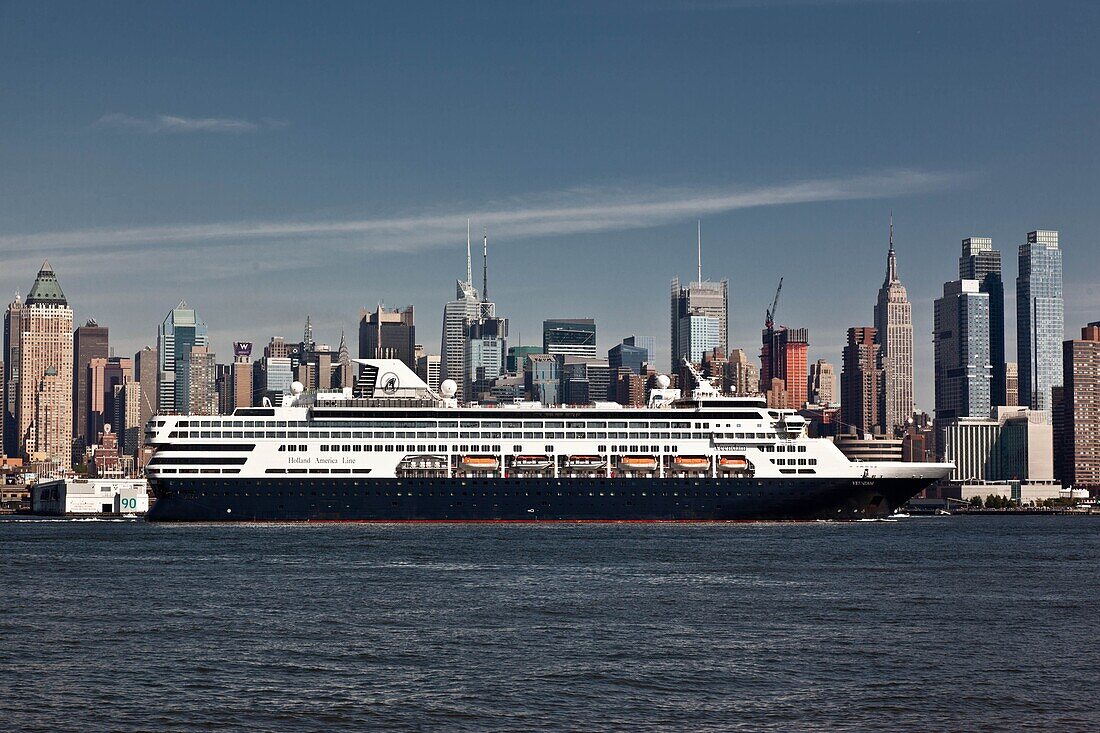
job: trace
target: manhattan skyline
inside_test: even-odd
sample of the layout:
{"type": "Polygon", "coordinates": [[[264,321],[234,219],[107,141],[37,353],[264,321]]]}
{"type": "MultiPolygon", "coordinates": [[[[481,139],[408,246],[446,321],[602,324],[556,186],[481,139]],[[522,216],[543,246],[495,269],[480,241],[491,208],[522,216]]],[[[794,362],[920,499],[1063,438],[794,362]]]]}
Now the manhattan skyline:
{"type": "MultiPolygon", "coordinates": [[[[695,274],[695,219],[702,219],[704,279],[730,279],[729,346],[757,355],[760,328],[778,276],[786,277],[779,322],[811,330],[809,357],[838,364],[847,327],[870,322],[886,244],[888,211],[894,211],[898,263],[913,306],[917,406],[932,411],[932,303],[955,273],[960,240],[988,235],[1004,258],[1005,303],[1015,303],[1015,250],[1033,229],[1059,229],[1065,259],[1066,335],[1093,319],[1100,304],[1100,266],[1092,256],[1100,217],[1094,210],[1097,100],[1074,92],[1100,60],[1085,31],[1098,10],[1083,3],[834,3],[633,8],[619,3],[535,9],[458,10],[436,5],[374,11],[345,5],[302,10],[275,5],[258,17],[240,8],[158,9],[6,4],[0,11],[0,59],[11,72],[0,110],[4,163],[0,168],[0,290],[24,293],[47,257],[60,277],[79,324],[92,317],[110,328],[114,353],[126,355],[155,343],[157,323],[182,299],[201,311],[220,361],[229,359],[232,341],[296,337],[308,312],[324,342],[354,330],[361,307],[416,305],[419,340],[437,352],[443,304],[465,269],[465,220],[490,236],[493,299],[511,320],[512,345],[537,343],[546,317],[596,318],[601,352],[634,333],[660,336],[668,331],[667,283],[695,274]],[[1040,41],[1045,53],[1021,53],[1040,41]]],[[[1015,316],[1006,308],[1006,359],[1015,361],[1015,316]]],[[[658,337],[654,362],[667,363],[667,345],[658,337]]]]}

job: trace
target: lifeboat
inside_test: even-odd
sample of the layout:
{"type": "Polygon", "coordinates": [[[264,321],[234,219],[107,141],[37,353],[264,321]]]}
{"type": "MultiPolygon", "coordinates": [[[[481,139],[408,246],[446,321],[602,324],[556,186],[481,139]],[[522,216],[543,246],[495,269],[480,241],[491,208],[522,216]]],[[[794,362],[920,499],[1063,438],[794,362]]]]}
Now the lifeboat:
{"type": "Polygon", "coordinates": [[[512,464],[513,469],[532,470],[545,470],[550,468],[552,464],[551,458],[546,455],[519,455],[514,457],[512,464]]]}
{"type": "Polygon", "coordinates": [[[704,471],[709,469],[710,465],[710,459],[704,456],[675,456],[673,459],[673,467],[680,470],[697,471],[704,471]]]}
{"type": "Polygon", "coordinates": [[[499,467],[499,461],[496,457],[490,456],[463,456],[460,463],[460,467],[464,470],[475,471],[496,471],[499,467]]]}
{"type": "Polygon", "coordinates": [[[572,469],[579,469],[590,470],[602,468],[606,462],[600,455],[572,455],[567,458],[566,467],[572,469]]]}
{"type": "Polygon", "coordinates": [[[623,456],[619,461],[619,469],[626,471],[656,471],[658,466],[658,462],[656,458],[652,456],[623,456]]]}
{"type": "Polygon", "coordinates": [[[736,457],[722,456],[719,463],[720,468],[732,470],[742,470],[748,468],[748,463],[746,459],[741,457],[736,457]]]}

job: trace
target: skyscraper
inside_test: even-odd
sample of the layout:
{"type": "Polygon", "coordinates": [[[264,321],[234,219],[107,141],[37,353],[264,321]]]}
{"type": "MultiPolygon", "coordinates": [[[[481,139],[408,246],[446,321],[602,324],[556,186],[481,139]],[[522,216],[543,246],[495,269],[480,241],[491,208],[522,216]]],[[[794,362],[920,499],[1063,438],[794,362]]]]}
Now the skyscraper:
{"type": "Polygon", "coordinates": [[[810,365],[808,381],[808,402],[825,406],[836,403],[838,394],[837,385],[837,377],[834,366],[830,363],[823,359],[818,359],[814,364],[810,365]]]}
{"type": "Polygon", "coordinates": [[[138,418],[135,427],[139,427],[136,435],[135,458],[139,453],[141,448],[144,444],[144,427],[156,412],[156,401],[157,379],[159,364],[156,350],[146,346],[133,356],[133,370],[134,378],[140,386],[140,390],[131,390],[127,392],[132,402],[137,401],[138,418]]]}
{"type": "Polygon", "coordinates": [[[89,410],[92,397],[89,391],[89,365],[92,359],[107,359],[109,355],[108,330],[106,326],[101,326],[93,319],[89,319],[84,326],[78,327],[74,333],[74,352],[73,379],[74,383],[73,404],[73,418],[74,455],[81,456],[85,448],[94,442],[102,428],[102,418],[94,426],[89,419],[90,415],[89,410]]]}
{"type": "Polygon", "coordinates": [[[690,313],[681,317],[679,326],[677,330],[680,341],[676,354],[682,358],[686,358],[695,365],[702,364],[705,355],[717,350],[724,353],[722,347],[719,343],[720,326],[718,318],[697,313],[690,313]]]}
{"type": "MultiPolygon", "coordinates": [[[[673,278],[671,285],[670,317],[671,325],[671,368],[674,374],[680,371],[685,355],[690,361],[700,362],[704,353],[717,346],[725,354],[728,350],[728,279],[718,282],[704,281],[702,276],[701,253],[701,227],[697,232],[697,279],[682,287],[678,277],[673,278]],[[717,326],[717,341],[708,348],[696,348],[690,332],[694,322],[683,320],[692,315],[714,318],[717,326]],[[699,354],[699,359],[692,359],[692,353],[699,354]],[[683,333],[684,328],[689,330],[688,334],[683,333]]],[[[704,333],[710,334],[709,327],[704,333]]]]}
{"type": "Polygon", "coordinates": [[[548,319],[543,321],[543,353],[550,355],[578,356],[596,359],[596,322],[590,318],[582,319],[548,319]]]}
{"type": "Polygon", "coordinates": [[[194,345],[179,362],[177,385],[179,393],[187,396],[187,408],[183,414],[200,415],[216,415],[218,402],[215,386],[215,354],[206,346],[194,345]]]}
{"type": "MultiPolygon", "coordinates": [[[[87,435],[98,437],[104,430],[104,426],[113,422],[116,413],[115,396],[115,387],[120,387],[133,379],[133,364],[131,358],[117,357],[96,357],[91,359],[85,368],[88,403],[86,407],[87,427],[87,435]]],[[[81,445],[81,456],[86,446],[81,445]]],[[[120,426],[115,424],[116,431],[120,426]]]]}
{"type": "Polygon", "coordinates": [[[880,354],[881,345],[878,339],[876,329],[871,327],[854,327],[848,329],[846,345],[843,350],[841,402],[841,418],[846,428],[855,427],[859,435],[875,434],[882,431],[883,416],[880,395],[883,388],[884,376],[880,354]]]}
{"type": "Polygon", "coordinates": [[[985,237],[971,237],[962,240],[962,252],[959,262],[959,279],[978,280],[980,291],[990,294],[990,357],[992,366],[991,403],[996,406],[1017,404],[1008,401],[1004,333],[1004,293],[1002,272],[1001,253],[992,248],[992,239],[985,237]]]}
{"type": "Polygon", "coordinates": [[[418,358],[416,373],[432,390],[438,392],[440,384],[440,367],[441,359],[440,355],[430,354],[426,354],[418,358]]]}
{"type": "MultiPolygon", "coordinates": [[[[467,258],[466,279],[456,281],[456,299],[444,304],[443,329],[441,347],[441,380],[453,380],[457,386],[456,399],[460,401],[471,399],[466,393],[466,343],[469,333],[469,325],[482,318],[495,317],[495,304],[481,299],[472,281],[472,267],[470,229],[468,220],[467,241],[467,258]]],[[[485,255],[487,261],[487,242],[485,255]]]]}
{"type": "Polygon", "coordinates": [[[22,300],[17,294],[5,313],[4,326],[4,351],[3,356],[4,384],[3,447],[5,455],[13,457],[20,456],[22,444],[18,424],[19,371],[21,360],[20,352],[22,300]]]}
{"type": "Polygon", "coordinates": [[[735,349],[730,351],[728,360],[725,367],[726,373],[726,381],[732,394],[736,396],[746,396],[759,394],[761,390],[760,371],[743,349],[735,349]]]}
{"type": "Polygon", "coordinates": [[[787,404],[794,409],[798,409],[806,402],[808,378],[808,328],[773,327],[762,330],[761,369],[761,388],[766,392],[773,390],[773,380],[780,380],[784,383],[783,390],[787,404]]]}
{"type": "Polygon", "coordinates": [[[234,363],[230,366],[229,383],[229,401],[226,412],[231,414],[234,409],[252,406],[253,388],[253,374],[251,362],[251,356],[253,345],[249,342],[234,342],[234,363]]]}
{"type": "Polygon", "coordinates": [[[618,374],[619,368],[627,368],[634,374],[643,375],[643,365],[650,361],[651,356],[646,348],[638,344],[635,335],[624,339],[620,344],[611,348],[608,352],[608,358],[609,368],[612,374],[618,374]]]}
{"type": "Polygon", "coordinates": [[[190,407],[190,399],[187,389],[178,385],[188,382],[187,370],[192,346],[208,346],[207,327],[197,316],[195,310],[189,307],[185,301],[181,301],[178,306],[169,312],[162,323],[158,332],[158,343],[157,352],[159,361],[157,391],[157,412],[163,414],[177,413],[188,414],[190,407]]]}
{"type": "Polygon", "coordinates": [[[1019,388],[1018,365],[1016,362],[1005,362],[1005,396],[1004,400],[1005,406],[1019,406],[1019,388]]]}
{"type": "Polygon", "coordinates": [[[1051,410],[1051,388],[1062,384],[1062,343],[1064,336],[1064,311],[1062,281],[1062,258],[1057,231],[1036,230],[1027,234],[1027,242],[1019,246],[1019,274],[1016,281],[1017,313],[1017,354],[1019,369],[1019,402],[1036,410],[1051,410]]]}
{"type": "Polygon", "coordinates": [[[399,359],[414,370],[416,365],[415,354],[415,339],[414,308],[410,305],[406,309],[387,311],[380,304],[376,311],[361,311],[359,326],[359,359],[399,359]]]}
{"type": "Polygon", "coordinates": [[[991,373],[989,338],[989,293],[980,292],[980,283],[976,280],[959,280],[944,284],[942,297],[934,302],[934,322],[935,415],[937,422],[966,417],[989,419],[991,409],[990,394],[991,373]]]}
{"type": "Polygon", "coordinates": [[[1082,328],[1081,340],[1066,340],[1063,345],[1063,369],[1064,393],[1061,406],[1060,434],[1056,450],[1060,451],[1060,477],[1063,482],[1076,488],[1100,489],[1100,320],[1082,328]]]}
{"type": "Polygon", "coordinates": [[[492,382],[505,373],[508,329],[508,319],[492,317],[482,317],[468,324],[464,358],[466,386],[465,393],[467,400],[483,399],[488,396],[492,382]]]}
{"type": "Polygon", "coordinates": [[[19,391],[17,406],[17,426],[22,454],[33,461],[45,461],[62,470],[70,469],[72,452],[73,346],[73,315],[53,270],[48,262],[44,262],[20,312],[20,342],[19,391]]]}
{"type": "Polygon", "coordinates": [[[893,226],[891,217],[886,274],[874,311],[876,338],[880,346],[879,356],[881,360],[883,375],[883,386],[880,397],[882,404],[878,411],[883,421],[884,431],[891,436],[897,431],[904,428],[914,413],[913,334],[911,305],[908,300],[906,289],[899,280],[893,237],[893,226]]]}

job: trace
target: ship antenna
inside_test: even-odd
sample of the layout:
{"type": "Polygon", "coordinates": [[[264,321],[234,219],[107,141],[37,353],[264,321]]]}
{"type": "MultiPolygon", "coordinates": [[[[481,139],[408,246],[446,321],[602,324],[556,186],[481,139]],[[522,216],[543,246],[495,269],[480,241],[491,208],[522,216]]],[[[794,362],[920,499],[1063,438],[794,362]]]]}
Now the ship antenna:
{"type": "Polygon", "coordinates": [[[697,220],[697,281],[702,284],[701,247],[701,220],[697,220]]]}

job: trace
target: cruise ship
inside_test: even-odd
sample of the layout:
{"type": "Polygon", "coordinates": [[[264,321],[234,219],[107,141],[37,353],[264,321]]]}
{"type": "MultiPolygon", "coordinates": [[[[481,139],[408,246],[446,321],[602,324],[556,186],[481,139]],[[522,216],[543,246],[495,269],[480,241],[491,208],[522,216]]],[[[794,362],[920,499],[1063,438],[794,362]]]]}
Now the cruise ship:
{"type": "Polygon", "coordinates": [[[794,411],[768,408],[763,398],[724,396],[703,378],[687,397],[661,376],[645,408],[627,408],[611,402],[582,407],[550,407],[535,403],[493,406],[459,406],[449,379],[435,392],[400,360],[360,359],[361,378],[355,391],[305,393],[297,382],[280,405],[238,409],[229,416],[155,416],[147,427],[147,441],[155,449],[146,471],[156,499],[147,519],[155,521],[642,521],[851,520],[887,516],[928,485],[951,472],[952,464],[850,461],[829,439],[808,438],[806,420],[794,411]]]}

